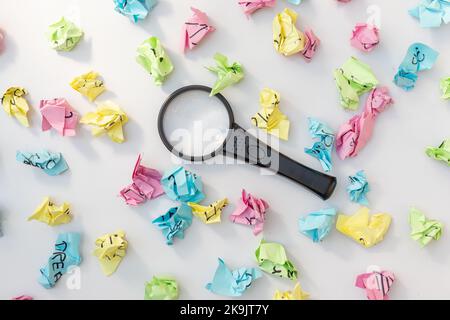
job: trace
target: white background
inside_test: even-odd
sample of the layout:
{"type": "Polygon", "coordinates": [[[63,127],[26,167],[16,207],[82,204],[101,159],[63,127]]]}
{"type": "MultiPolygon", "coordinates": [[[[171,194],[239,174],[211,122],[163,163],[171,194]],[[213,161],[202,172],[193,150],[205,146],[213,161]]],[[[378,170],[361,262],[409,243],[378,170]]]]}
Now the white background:
{"type": "MultiPolygon", "coordinates": [[[[234,0],[162,0],[146,20],[135,25],[114,10],[113,0],[47,1],[0,1],[0,25],[7,33],[7,49],[0,57],[0,91],[14,85],[23,86],[29,91],[31,129],[25,128],[1,111],[0,206],[5,236],[0,239],[0,298],[7,299],[15,295],[28,294],[38,299],[143,299],[144,283],[155,275],[168,274],[178,278],[182,299],[219,299],[203,287],[212,279],[217,263],[217,257],[222,257],[230,267],[255,266],[254,252],[262,236],[254,237],[250,228],[230,223],[227,217],[234,209],[242,188],[267,200],[270,205],[264,230],[264,239],[282,243],[299,271],[299,281],[314,299],[365,299],[364,291],[354,287],[355,276],[365,271],[368,265],[375,264],[394,272],[397,278],[391,293],[391,299],[441,299],[450,297],[450,240],[446,231],[440,240],[423,249],[409,237],[408,208],[414,206],[450,227],[448,204],[450,171],[446,165],[429,159],[424,153],[425,146],[436,145],[449,136],[450,105],[440,99],[439,79],[450,74],[450,30],[448,25],[437,29],[423,29],[406,11],[420,1],[356,0],[346,5],[333,0],[306,0],[298,8],[279,0],[276,8],[260,10],[248,20],[234,0]],[[161,104],[170,92],[183,85],[194,84],[212,85],[216,77],[203,67],[213,64],[212,55],[221,52],[245,66],[245,79],[223,93],[233,106],[237,123],[250,128],[250,118],[258,108],[258,91],[267,86],[281,93],[281,109],[292,121],[289,141],[280,143],[281,152],[316,169],[321,169],[319,162],[303,152],[303,147],[313,145],[307,129],[307,116],[317,117],[336,129],[354,114],[341,108],[331,72],[353,54],[370,65],[382,85],[388,85],[396,103],[379,116],[372,139],[358,157],[341,162],[334,153],[334,173],[338,179],[336,193],[326,203],[296,184],[280,176],[263,176],[252,166],[187,166],[203,178],[207,203],[227,196],[232,204],[223,213],[223,223],[206,226],[196,219],[182,240],[176,239],[174,246],[167,246],[160,231],[150,221],[176,204],[163,197],[136,208],[126,206],[117,195],[120,189],[131,182],[131,175],[138,153],[144,153],[143,164],[164,171],[172,166],[170,155],[161,142],[157,133],[156,118],[161,104]],[[95,107],[68,85],[72,78],[93,69],[102,75],[108,90],[97,101],[111,99],[122,107],[131,119],[125,127],[126,143],[116,145],[106,137],[92,138],[89,127],[79,125],[77,137],[61,137],[55,132],[40,132],[39,99],[65,97],[81,115],[95,107]],[[372,213],[387,212],[393,216],[392,225],[383,242],[367,250],[335,230],[320,244],[315,244],[297,231],[297,218],[309,212],[331,206],[352,215],[359,206],[350,202],[346,193],[347,176],[361,169],[365,169],[372,189],[368,196],[372,213]],[[82,233],[81,290],[68,290],[63,277],[54,289],[46,290],[38,284],[39,269],[50,255],[58,232],[77,231],[82,233]],[[309,25],[323,42],[312,63],[308,64],[299,56],[287,58],[278,54],[272,46],[271,19],[287,5],[299,12],[298,26],[303,29],[309,25]],[[423,41],[441,53],[433,70],[420,73],[416,89],[407,93],[393,85],[392,79],[410,44],[423,41]],[[154,86],[152,78],[135,61],[136,47],[151,34],[160,37],[176,68],[163,87],[154,86]],[[92,253],[96,237],[120,228],[125,230],[129,244],[127,255],[114,275],[105,277],[92,253]],[[69,14],[77,15],[86,36],[71,53],[58,53],[50,49],[44,34],[48,25],[69,14]],[[367,19],[366,8],[373,3],[379,6],[381,15],[381,42],[374,52],[365,55],[349,45],[349,38],[353,25],[367,19]],[[191,5],[206,12],[217,30],[193,51],[183,56],[180,49],[182,23],[190,14],[191,5]],[[62,152],[71,169],[61,176],[51,177],[38,170],[15,162],[16,149],[34,151],[43,148],[62,152]],[[57,203],[70,201],[74,218],[70,224],[54,227],[26,219],[47,194],[57,203]]],[[[275,289],[290,289],[294,283],[265,274],[242,297],[250,299],[271,299],[275,289]]]]}

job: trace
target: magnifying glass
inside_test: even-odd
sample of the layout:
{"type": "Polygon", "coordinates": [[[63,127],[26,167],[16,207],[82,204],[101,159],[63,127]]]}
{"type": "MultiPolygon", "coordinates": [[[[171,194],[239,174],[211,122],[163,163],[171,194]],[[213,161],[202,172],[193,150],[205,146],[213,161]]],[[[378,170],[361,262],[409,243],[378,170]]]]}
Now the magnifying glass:
{"type": "Polygon", "coordinates": [[[235,123],[232,109],[228,101],[220,94],[210,97],[211,87],[199,85],[190,85],[181,88],[171,93],[162,106],[158,116],[158,129],[161,140],[168,150],[180,158],[193,162],[203,162],[221,154],[234,159],[238,159],[251,164],[268,169],[286,177],[300,184],[325,200],[331,196],[336,186],[336,178],[307,167],[280,153],[244,130],[241,126],[235,123]]]}

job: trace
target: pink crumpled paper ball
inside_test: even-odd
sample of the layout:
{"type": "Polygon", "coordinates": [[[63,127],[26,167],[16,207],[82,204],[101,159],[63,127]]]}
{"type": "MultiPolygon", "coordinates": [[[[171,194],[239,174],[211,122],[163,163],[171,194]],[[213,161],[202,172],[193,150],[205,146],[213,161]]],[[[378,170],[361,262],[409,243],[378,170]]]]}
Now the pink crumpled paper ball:
{"type": "Polygon", "coordinates": [[[356,281],[355,286],[362,289],[365,289],[368,300],[389,300],[388,294],[395,280],[395,276],[392,272],[388,271],[373,271],[375,272],[366,273],[358,275],[356,281]]]}
{"type": "Polygon", "coordinates": [[[364,23],[357,23],[352,31],[352,35],[350,41],[352,46],[360,50],[365,52],[369,52],[373,50],[379,43],[379,29],[375,26],[370,24],[364,23]]]}
{"type": "Polygon", "coordinates": [[[14,297],[13,296],[12,300],[33,300],[33,297],[26,295],[22,295],[14,297]]]}
{"type": "Polygon", "coordinates": [[[320,44],[320,40],[314,33],[311,29],[308,29],[304,31],[305,37],[305,47],[303,51],[301,53],[307,62],[310,62],[315,54],[320,44]]]}
{"type": "Polygon", "coordinates": [[[239,1],[238,3],[242,8],[244,12],[247,16],[248,17],[256,11],[262,8],[267,7],[274,7],[276,4],[276,0],[248,0],[246,1],[239,1]]]}
{"type": "Polygon", "coordinates": [[[372,90],[367,98],[364,111],[360,114],[354,116],[340,127],[336,135],[336,151],[340,159],[343,160],[348,157],[355,157],[365,147],[372,135],[376,117],[390,105],[394,102],[390,95],[387,87],[380,87],[372,90]]]}
{"type": "Polygon", "coordinates": [[[229,216],[230,220],[235,223],[253,226],[253,233],[255,236],[262,232],[265,220],[266,211],[269,207],[268,203],[262,199],[258,198],[247,192],[243,188],[242,192],[242,196],[238,203],[236,210],[229,216]]]}
{"type": "Polygon", "coordinates": [[[65,98],[54,98],[56,99],[42,100],[40,102],[40,106],[39,106],[42,117],[42,131],[46,131],[51,129],[55,129],[60,135],[65,136],[76,136],[76,127],[78,122],[79,116],[77,112],[73,109],[65,98]]]}

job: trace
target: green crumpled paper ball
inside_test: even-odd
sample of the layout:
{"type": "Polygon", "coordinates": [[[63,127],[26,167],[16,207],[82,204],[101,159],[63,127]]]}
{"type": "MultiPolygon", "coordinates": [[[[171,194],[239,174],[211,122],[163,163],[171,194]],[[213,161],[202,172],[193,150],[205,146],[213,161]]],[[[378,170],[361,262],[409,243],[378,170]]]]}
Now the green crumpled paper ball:
{"type": "Polygon", "coordinates": [[[144,300],[174,300],[178,299],[179,293],[178,285],[176,280],[172,278],[168,277],[158,277],[154,276],[151,281],[146,283],[145,287],[145,291],[144,300]]]}
{"type": "Polygon", "coordinates": [[[51,44],[52,49],[59,51],[71,51],[77,44],[81,39],[83,35],[83,31],[72,22],[62,17],[59,21],[49,26],[47,36],[51,44]]]}
{"type": "Polygon", "coordinates": [[[154,81],[156,85],[161,85],[165,81],[167,76],[173,71],[173,66],[171,61],[169,57],[166,53],[157,37],[151,37],[144,41],[137,49],[137,56],[136,61],[147,71],[153,76],[154,81]]]}
{"type": "Polygon", "coordinates": [[[436,160],[445,162],[449,167],[450,165],[450,138],[445,140],[437,147],[427,147],[425,151],[428,156],[436,160]]]}
{"type": "Polygon", "coordinates": [[[218,78],[214,85],[210,94],[210,96],[216,95],[226,88],[239,82],[244,78],[244,71],[242,66],[239,62],[235,62],[231,64],[228,63],[228,58],[220,53],[216,53],[214,56],[214,60],[216,61],[216,66],[210,67],[206,67],[209,71],[216,73],[218,78]]]}

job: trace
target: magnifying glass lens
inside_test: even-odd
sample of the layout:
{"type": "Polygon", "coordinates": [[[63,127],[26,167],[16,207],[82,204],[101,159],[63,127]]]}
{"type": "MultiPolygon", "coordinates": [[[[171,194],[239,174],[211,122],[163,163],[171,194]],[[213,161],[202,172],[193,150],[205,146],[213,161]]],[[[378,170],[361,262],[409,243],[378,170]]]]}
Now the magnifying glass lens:
{"type": "Polygon", "coordinates": [[[174,151],[185,156],[200,157],[206,157],[221,148],[227,136],[230,125],[227,110],[219,99],[215,97],[209,97],[208,92],[196,90],[187,91],[175,97],[167,107],[163,122],[164,134],[168,141],[172,146],[174,151]]]}

